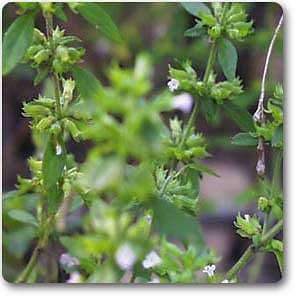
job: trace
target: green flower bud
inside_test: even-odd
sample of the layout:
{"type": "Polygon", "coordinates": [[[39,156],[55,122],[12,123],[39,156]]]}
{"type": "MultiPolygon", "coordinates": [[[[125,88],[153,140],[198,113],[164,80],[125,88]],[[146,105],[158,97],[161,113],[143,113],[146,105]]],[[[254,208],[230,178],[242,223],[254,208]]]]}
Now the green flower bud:
{"type": "Polygon", "coordinates": [[[50,132],[52,135],[57,136],[61,133],[62,129],[59,123],[57,122],[55,122],[55,123],[51,125],[50,132]]]}
{"type": "Polygon", "coordinates": [[[58,46],[56,50],[56,57],[63,62],[68,62],[69,60],[69,56],[68,49],[66,47],[62,46],[58,46]]]}
{"type": "Polygon", "coordinates": [[[34,55],[33,59],[38,65],[42,63],[43,62],[48,60],[50,56],[50,51],[47,49],[42,49],[44,50],[40,50],[36,55],[34,55]]]}
{"type": "Polygon", "coordinates": [[[55,58],[53,61],[52,67],[53,67],[54,72],[61,74],[62,73],[65,71],[65,68],[61,61],[59,59],[55,58]]]}
{"type": "Polygon", "coordinates": [[[41,172],[42,168],[42,161],[36,160],[31,157],[32,158],[29,158],[27,162],[28,162],[29,169],[35,174],[38,174],[36,173],[41,172]]]}
{"type": "Polygon", "coordinates": [[[32,103],[27,103],[29,104],[24,104],[23,111],[24,109],[24,116],[29,117],[37,118],[41,118],[41,117],[50,115],[51,112],[50,109],[47,108],[41,105],[37,105],[32,103]]]}
{"type": "Polygon", "coordinates": [[[75,63],[79,60],[80,60],[83,55],[84,55],[85,51],[85,49],[80,47],[81,48],[74,48],[70,47],[72,48],[68,48],[68,52],[70,59],[70,63],[75,63]]]}
{"type": "Polygon", "coordinates": [[[41,3],[40,4],[40,5],[44,13],[49,14],[50,12],[50,14],[54,12],[55,10],[54,6],[53,8],[53,3],[49,2],[43,2],[41,3]]]}
{"type": "Polygon", "coordinates": [[[205,84],[201,81],[199,81],[198,83],[197,81],[196,88],[196,89],[199,94],[200,95],[204,95],[206,92],[206,88],[205,84]]]}
{"type": "Polygon", "coordinates": [[[239,30],[235,29],[227,29],[227,32],[230,38],[236,40],[240,40],[240,35],[239,30]]]}
{"type": "Polygon", "coordinates": [[[258,205],[258,209],[263,212],[266,213],[270,212],[271,206],[270,208],[270,203],[268,199],[264,197],[259,197],[257,205],[258,205]]]}
{"type": "Polygon", "coordinates": [[[64,99],[67,103],[71,101],[73,97],[73,92],[75,88],[75,81],[71,79],[67,79],[69,80],[65,80],[63,85],[63,97],[64,99]]]}
{"type": "Polygon", "coordinates": [[[53,32],[53,36],[52,34],[53,40],[57,43],[58,43],[64,35],[64,30],[60,30],[58,26],[57,26],[53,32]]]}
{"type": "Polygon", "coordinates": [[[216,25],[217,22],[215,17],[211,14],[208,14],[204,12],[200,12],[199,15],[202,21],[203,25],[206,25],[211,27],[212,26],[216,25]]]}
{"type": "Polygon", "coordinates": [[[261,226],[258,219],[255,215],[251,217],[248,215],[244,215],[244,219],[242,216],[241,218],[240,212],[236,218],[236,221],[234,221],[234,225],[238,228],[237,232],[240,236],[245,237],[252,238],[252,237],[261,233],[261,226]]]}
{"type": "Polygon", "coordinates": [[[30,47],[29,47],[26,52],[25,57],[25,58],[29,59],[33,59],[34,56],[40,51],[44,49],[45,48],[41,45],[34,45],[30,47]]]}
{"type": "Polygon", "coordinates": [[[232,23],[244,21],[246,19],[246,15],[244,11],[237,13],[232,15],[228,17],[227,22],[231,24],[232,23]]]}
{"type": "Polygon", "coordinates": [[[35,28],[34,27],[33,38],[33,43],[36,44],[44,44],[46,41],[46,37],[39,29],[35,28]]]}
{"type": "Polygon", "coordinates": [[[73,139],[78,142],[80,140],[81,132],[77,127],[75,123],[72,121],[68,119],[65,119],[63,120],[65,128],[69,131],[73,139]]]}
{"type": "Polygon", "coordinates": [[[52,124],[55,119],[53,116],[48,116],[50,117],[44,118],[38,122],[38,123],[35,127],[37,130],[42,131],[46,129],[52,124]]]}
{"type": "Polygon", "coordinates": [[[216,24],[216,25],[209,29],[208,32],[208,33],[212,39],[216,39],[220,37],[221,33],[221,26],[218,24],[216,24]]]}

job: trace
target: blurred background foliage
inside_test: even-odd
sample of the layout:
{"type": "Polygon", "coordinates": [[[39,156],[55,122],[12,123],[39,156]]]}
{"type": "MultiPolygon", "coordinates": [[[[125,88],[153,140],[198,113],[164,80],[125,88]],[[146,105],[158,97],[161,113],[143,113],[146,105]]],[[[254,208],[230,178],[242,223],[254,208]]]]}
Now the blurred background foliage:
{"type": "MultiPolygon", "coordinates": [[[[67,34],[73,34],[80,37],[86,50],[84,65],[94,73],[105,86],[115,79],[113,74],[118,75],[117,69],[110,66],[118,64],[123,68],[133,67],[138,56],[142,54],[150,58],[154,68],[152,76],[153,95],[166,88],[168,77],[168,64],[175,64],[189,58],[199,75],[203,74],[209,51],[208,40],[183,37],[185,30],[193,26],[194,18],[185,12],[179,3],[104,3],[105,10],[112,16],[124,39],[124,43],[113,44],[77,16],[67,11],[68,22],[56,21],[65,29],[67,34]]],[[[202,115],[198,118],[197,127],[207,137],[208,149],[213,156],[208,162],[209,166],[219,174],[221,178],[205,177],[201,188],[203,196],[202,207],[206,212],[201,219],[208,245],[218,250],[218,254],[223,257],[222,268],[228,268],[246,248],[232,229],[232,222],[237,211],[251,212],[255,208],[256,192],[255,172],[256,156],[254,149],[239,148],[230,144],[230,138],[240,130],[222,113],[216,116],[213,124],[208,125],[202,115]]],[[[2,105],[3,129],[3,178],[2,186],[4,192],[14,189],[18,174],[25,177],[29,175],[25,160],[35,152],[30,135],[28,120],[21,115],[22,102],[29,99],[43,90],[47,93],[48,85],[33,87],[34,72],[28,65],[20,65],[8,76],[3,79],[2,105]]],[[[237,72],[243,82],[245,92],[236,99],[239,105],[245,107],[253,114],[259,94],[262,71],[268,45],[275,27],[282,11],[278,4],[270,3],[244,3],[248,13],[254,24],[255,33],[238,45],[239,58],[237,72]]],[[[28,227],[24,228],[4,215],[3,224],[9,224],[10,228],[15,228],[4,240],[3,252],[6,257],[3,269],[8,279],[21,269],[23,260],[29,255],[33,246],[30,242],[36,233],[28,227]]],[[[283,81],[283,37],[281,32],[276,43],[271,59],[266,88],[268,95],[272,94],[275,84],[283,81]]],[[[273,257],[268,255],[258,281],[266,282],[277,281],[279,276],[278,267],[273,257]]],[[[77,162],[83,162],[91,146],[90,142],[75,143],[70,141],[68,145],[77,162]]],[[[3,10],[3,33],[15,18],[16,5],[8,3],[3,10]]],[[[80,206],[80,200],[73,203],[75,212],[70,221],[75,231],[80,226],[82,211],[75,210],[80,206]]],[[[16,208],[25,208],[23,199],[16,197],[11,202],[3,204],[16,208]]],[[[162,114],[167,124],[168,117],[176,115],[184,119],[188,116],[179,111],[162,114]]],[[[36,200],[33,196],[26,203],[28,210],[35,206],[36,200]]],[[[55,263],[50,260],[45,260],[54,273],[58,271],[55,263]]],[[[57,245],[50,245],[58,259],[62,249],[56,249],[57,245]]],[[[44,29],[43,18],[39,18],[36,24],[39,29],[44,29]]],[[[268,153],[268,170],[271,170],[272,153],[268,153]]]]}

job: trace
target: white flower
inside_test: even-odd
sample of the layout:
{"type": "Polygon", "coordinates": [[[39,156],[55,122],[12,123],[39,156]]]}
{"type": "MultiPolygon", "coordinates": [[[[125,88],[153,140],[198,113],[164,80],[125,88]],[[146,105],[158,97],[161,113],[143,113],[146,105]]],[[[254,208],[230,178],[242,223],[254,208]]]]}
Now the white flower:
{"type": "Polygon", "coordinates": [[[234,283],[234,281],[232,280],[229,281],[228,279],[224,279],[221,283],[227,284],[230,283],[234,283]]]}
{"type": "Polygon", "coordinates": [[[228,279],[224,279],[221,283],[229,283],[228,279]]]}
{"type": "Polygon", "coordinates": [[[150,215],[146,215],[146,221],[149,223],[147,224],[151,224],[152,220],[152,216],[150,215]]]}
{"type": "Polygon", "coordinates": [[[72,272],[70,275],[69,279],[65,282],[70,283],[81,283],[81,276],[79,272],[72,272]]]}
{"type": "Polygon", "coordinates": [[[155,283],[160,283],[160,279],[157,277],[153,277],[155,278],[151,278],[153,279],[147,283],[152,283],[157,284],[155,283]]]}
{"type": "Polygon", "coordinates": [[[259,159],[256,166],[256,170],[258,175],[262,175],[265,174],[265,163],[263,159],[259,159]]]}
{"type": "Polygon", "coordinates": [[[250,220],[250,215],[249,214],[245,214],[244,217],[244,218],[248,223],[250,220]]]}
{"type": "Polygon", "coordinates": [[[68,268],[75,267],[73,266],[78,266],[80,263],[78,259],[72,256],[68,253],[65,253],[60,256],[60,261],[59,259],[60,264],[67,267],[68,268]]]}
{"type": "Polygon", "coordinates": [[[170,91],[173,92],[178,89],[179,85],[179,81],[176,79],[171,78],[168,82],[167,84],[170,91]]]}
{"type": "Polygon", "coordinates": [[[115,257],[116,262],[121,269],[124,270],[130,270],[134,264],[137,258],[136,255],[133,250],[128,244],[123,244],[117,251],[115,257]]]}
{"type": "Polygon", "coordinates": [[[58,156],[62,154],[62,149],[61,145],[57,144],[56,147],[56,155],[58,155],[58,156]]]}
{"type": "Polygon", "coordinates": [[[211,277],[214,275],[214,270],[215,272],[216,266],[214,265],[209,265],[205,266],[202,272],[205,273],[207,273],[208,276],[211,277]]]}
{"type": "Polygon", "coordinates": [[[191,111],[193,104],[193,99],[191,95],[187,93],[183,93],[174,97],[173,96],[172,106],[175,110],[176,109],[180,110],[185,113],[189,113],[191,111]]]}
{"type": "Polygon", "coordinates": [[[146,255],[145,259],[143,260],[142,264],[145,269],[148,269],[156,266],[162,263],[162,260],[155,251],[151,251],[150,253],[146,255]]]}

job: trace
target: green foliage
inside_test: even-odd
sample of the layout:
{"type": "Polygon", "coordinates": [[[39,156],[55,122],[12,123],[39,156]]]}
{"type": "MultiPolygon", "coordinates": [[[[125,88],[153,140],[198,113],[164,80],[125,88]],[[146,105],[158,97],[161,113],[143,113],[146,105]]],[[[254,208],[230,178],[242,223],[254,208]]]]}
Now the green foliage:
{"type": "MultiPolygon", "coordinates": [[[[233,144],[241,146],[256,146],[260,137],[281,151],[283,123],[282,103],[283,91],[279,85],[267,105],[267,122],[262,126],[254,124],[251,114],[238,102],[242,89],[242,82],[236,75],[238,56],[233,41],[241,41],[252,32],[252,22],[247,22],[247,16],[241,5],[236,3],[213,3],[209,6],[202,3],[181,3],[185,10],[197,18],[195,26],[185,31],[185,36],[194,38],[205,37],[211,44],[206,70],[197,72],[187,58],[176,68],[169,66],[169,90],[152,91],[154,74],[153,61],[148,53],[141,53],[136,57],[134,65],[126,68],[113,61],[106,73],[108,83],[102,84],[93,73],[76,65],[82,61],[85,49],[77,46],[81,41],[58,27],[53,27],[53,16],[67,23],[64,3],[18,3],[20,17],[10,26],[4,40],[4,75],[22,61],[37,70],[34,85],[51,81],[51,91],[23,103],[23,116],[29,118],[37,152],[27,160],[31,178],[18,177],[17,190],[4,197],[5,248],[13,258],[22,259],[29,245],[36,237],[37,251],[16,282],[44,281],[52,274],[39,267],[40,254],[46,250],[48,243],[59,243],[67,252],[60,258],[60,268],[70,275],[68,282],[103,283],[126,281],[140,283],[152,282],[171,283],[219,283],[223,276],[214,272],[219,259],[213,250],[207,248],[198,216],[205,211],[200,188],[203,176],[220,176],[201,160],[211,156],[207,149],[210,138],[197,131],[197,118],[200,111],[209,123],[215,122],[223,111],[244,131],[233,138],[233,144]],[[166,125],[161,115],[175,108],[172,92],[186,92],[193,97],[193,112],[186,123],[177,116],[171,117],[166,125]],[[77,163],[68,148],[70,139],[79,142],[87,139],[91,145],[83,162],[77,163]],[[41,12],[46,22],[46,34],[34,27],[34,16],[41,12]],[[217,58],[227,80],[219,81],[215,68],[217,58]],[[20,239],[25,246],[18,245],[20,239]]],[[[276,183],[279,169],[277,165],[272,183],[266,180],[244,193],[239,201],[257,200],[258,210],[279,220],[283,219],[283,195],[276,183]]],[[[265,228],[257,217],[239,214],[234,222],[238,234],[251,240],[256,249],[275,253],[281,270],[283,261],[283,244],[273,239],[262,245],[265,228]]],[[[122,39],[116,25],[98,3],[75,3],[68,3],[68,7],[114,42],[121,43],[122,39]]]]}
{"type": "Polygon", "coordinates": [[[219,41],[218,48],[218,60],[227,79],[232,81],[235,77],[238,58],[236,49],[232,43],[228,40],[226,39],[222,39],[219,41]]]}
{"type": "Polygon", "coordinates": [[[25,15],[19,17],[11,24],[9,28],[5,34],[3,42],[3,53],[2,55],[3,67],[2,71],[3,75],[6,75],[20,62],[31,43],[33,37],[34,21],[34,16],[31,12],[31,14],[25,15]]]}
{"type": "Polygon", "coordinates": [[[76,4],[75,10],[87,20],[90,24],[94,26],[98,29],[108,38],[115,42],[121,42],[122,40],[121,36],[116,25],[113,22],[111,18],[101,7],[98,3],[90,3],[86,4],[82,3],[77,3],[79,4],[76,4]]]}

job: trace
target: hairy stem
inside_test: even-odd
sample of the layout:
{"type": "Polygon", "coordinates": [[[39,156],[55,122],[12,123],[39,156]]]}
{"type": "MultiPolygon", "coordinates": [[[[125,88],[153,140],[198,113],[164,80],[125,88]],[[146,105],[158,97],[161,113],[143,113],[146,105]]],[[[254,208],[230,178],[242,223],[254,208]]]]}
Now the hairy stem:
{"type": "Polygon", "coordinates": [[[268,242],[282,230],[283,226],[283,220],[279,220],[265,235],[264,234],[260,242],[256,247],[252,244],[249,246],[240,258],[235,264],[225,275],[223,279],[225,279],[230,280],[240,272],[246,265],[249,261],[261,247],[265,246],[268,242]]]}

